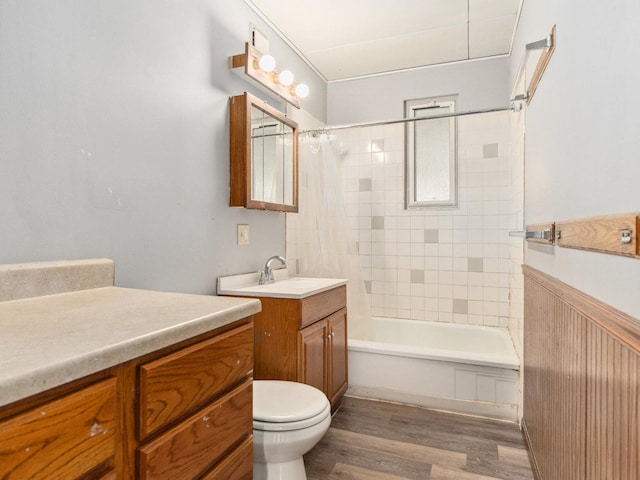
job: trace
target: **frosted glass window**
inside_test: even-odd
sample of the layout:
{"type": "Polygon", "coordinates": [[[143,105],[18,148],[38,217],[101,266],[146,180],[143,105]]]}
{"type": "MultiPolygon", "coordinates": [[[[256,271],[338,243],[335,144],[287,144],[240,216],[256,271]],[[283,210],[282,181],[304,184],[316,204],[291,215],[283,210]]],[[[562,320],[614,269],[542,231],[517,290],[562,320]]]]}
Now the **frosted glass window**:
{"type": "MultiPolygon", "coordinates": [[[[456,120],[453,116],[406,123],[406,208],[413,208],[437,206],[455,206],[457,189],[456,132],[456,120]]],[[[437,117],[455,112],[455,97],[446,97],[405,101],[406,117],[437,117]]]]}

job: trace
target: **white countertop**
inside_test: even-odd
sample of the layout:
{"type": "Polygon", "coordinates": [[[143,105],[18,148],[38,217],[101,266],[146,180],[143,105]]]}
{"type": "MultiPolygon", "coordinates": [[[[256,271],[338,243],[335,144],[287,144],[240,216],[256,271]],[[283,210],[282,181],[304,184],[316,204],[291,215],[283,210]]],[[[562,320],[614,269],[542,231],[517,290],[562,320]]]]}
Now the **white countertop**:
{"type": "Polygon", "coordinates": [[[0,406],[72,381],[223,326],[259,312],[261,308],[258,300],[161,292],[111,287],[106,287],[10,301],[0,302],[0,406]]]}
{"type": "Polygon", "coordinates": [[[218,277],[217,293],[221,295],[301,299],[347,284],[347,279],[304,277],[289,277],[286,269],[274,270],[275,282],[262,285],[258,284],[259,276],[258,272],[222,277],[218,277]]]}

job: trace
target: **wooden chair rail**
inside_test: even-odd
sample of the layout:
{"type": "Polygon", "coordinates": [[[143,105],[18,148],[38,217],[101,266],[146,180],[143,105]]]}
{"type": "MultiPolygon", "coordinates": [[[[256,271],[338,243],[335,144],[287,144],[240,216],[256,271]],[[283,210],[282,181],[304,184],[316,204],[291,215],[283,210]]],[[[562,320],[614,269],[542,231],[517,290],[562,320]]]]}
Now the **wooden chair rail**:
{"type": "Polygon", "coordinates": [[[632,257],[640,259],[640,243],[637,238],[640,233],[640,212],[632,212],[632,213],[608,215],[543,224],[530,225],[526,227],[525,237],[528,242],[539,243],[567,248],[571,248],[632,257]]]}
{"type": "Polygon", "coordinates": [[[527,105],[529,105],[532,99],[554,52],[556,47],[556,26],[554,25],[549,35],[551,39],[551,46],[541,54],[537,63],[526,93],[527,105]]]}
{"type": "Polygon", "coordinates": [[[605,253],[636,257],[640,255],[637,238],[639,218],[637,213],[628,213],[630,214],[611,215],[561,222],[556,223],[556,242],[558,246],[563,247],[581,249],[605,253]]]}

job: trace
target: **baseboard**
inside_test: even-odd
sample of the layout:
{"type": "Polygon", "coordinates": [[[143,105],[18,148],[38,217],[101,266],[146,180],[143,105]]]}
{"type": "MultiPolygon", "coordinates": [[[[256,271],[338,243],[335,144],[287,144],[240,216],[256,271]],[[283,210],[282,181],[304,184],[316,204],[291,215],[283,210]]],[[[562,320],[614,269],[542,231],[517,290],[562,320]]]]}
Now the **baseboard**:
{"type": "Polygon", "coordinates": [[[518,410],[516,405],[509,405],[453,399],[441,397],[425,396],[376,387],[354,385],[350,384],[348,389],[346,395],[356,397],[388,401],[410,405],[414,405],[441,411],[470,415],[517,423],[518,417],[518,410]]]}
{"type": "Polygon", "coordinates": [[[532,470],[535,480],[543,480],[536,460],[527,428],[525,419],[523,418],[521,422],[521,429],[528,454],[532,470]]]}

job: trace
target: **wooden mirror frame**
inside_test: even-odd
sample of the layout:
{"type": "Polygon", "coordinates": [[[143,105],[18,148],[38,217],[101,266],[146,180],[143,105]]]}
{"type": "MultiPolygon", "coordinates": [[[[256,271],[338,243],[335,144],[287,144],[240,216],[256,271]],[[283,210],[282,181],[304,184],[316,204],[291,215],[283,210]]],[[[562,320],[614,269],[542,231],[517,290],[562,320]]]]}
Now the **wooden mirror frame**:
{"type": "Polygon", "coordinates": [[[290,212],[298,212],[298,124],[257,97],[246,92],[230,98],[230,206],[240,206],[246,208],[290,212]],[[292,128],[292,183],[292,204],[274,203],[252,199],[252,154],[251,111],[252,107],[259,109],[275,119],[292,128]]]}

